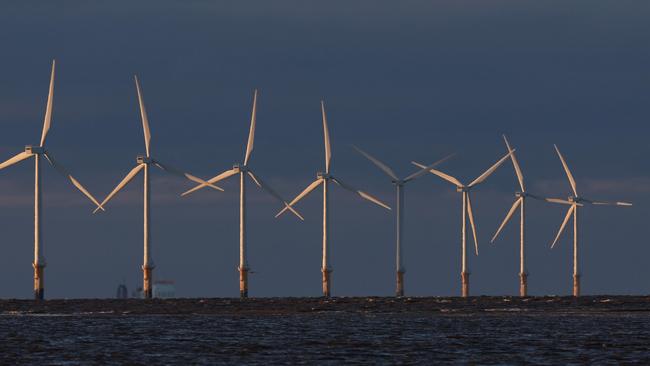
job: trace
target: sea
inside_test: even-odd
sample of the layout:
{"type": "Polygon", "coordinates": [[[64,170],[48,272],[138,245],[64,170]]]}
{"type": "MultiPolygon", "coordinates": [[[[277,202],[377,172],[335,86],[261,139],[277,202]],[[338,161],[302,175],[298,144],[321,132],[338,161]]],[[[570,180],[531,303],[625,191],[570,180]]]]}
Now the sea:
{"type": "Polygon", "coordinates": [[[391,365],[395,364],[506,365],[532,364],[543,365],[627,364],[650,365],[650,297],[638,296],[534,297],[485,297],[466,298],[434,297],[410,298],[294,298],[119,300],[0,300],[0,365],[42,364],[49,365],[157,365],[161,364],[180,365],[316,365],[391,365]]]}

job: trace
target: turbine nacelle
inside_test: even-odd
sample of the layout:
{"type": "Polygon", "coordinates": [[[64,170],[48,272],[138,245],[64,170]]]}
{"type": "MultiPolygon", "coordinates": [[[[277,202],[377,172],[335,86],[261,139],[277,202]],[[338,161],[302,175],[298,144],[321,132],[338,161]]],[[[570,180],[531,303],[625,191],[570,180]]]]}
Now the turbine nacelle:
{"type": "Polygon", "coordinates": [[[570,196],[566,199],[570,202],[578,204],[585,202],[585,200],[580,197],[574,196],[570,196]]]}
{"type": "Polygon", "coordinates": [[[456,188],[456,192],[460,193],[464,192],[468,192],[470,191],[470,187],[466,186],[462,186],[462,187],[457,186],[456,188]]]}
{"type": "Polygon", "coordinates": [[[333,178],[331,177],[333,176],[327,173],[321,172],[317,172],[317,179],[321,179],[326,180],[333,178]]]}
{"type": "Polygon", "coordinates": [[[25,153],[38,155],[43,154],[47,153],[46,152],[45,148],[38,146],[25,145],[25,153]]]}
{"type": "Polygon", "coordinates": [[[137,156],[136,161],[139,164],[150,164],[154,163],[154,160],[152,158],[144,156],[137,156]]]}
{"type": "Polygon", "coordinates": [[[237,170],[238,172],[242,172],[244,173],[250,170],[247,166],[247,165],[242,164],[238,163],[233,165],[233,170],[237,170]]]}

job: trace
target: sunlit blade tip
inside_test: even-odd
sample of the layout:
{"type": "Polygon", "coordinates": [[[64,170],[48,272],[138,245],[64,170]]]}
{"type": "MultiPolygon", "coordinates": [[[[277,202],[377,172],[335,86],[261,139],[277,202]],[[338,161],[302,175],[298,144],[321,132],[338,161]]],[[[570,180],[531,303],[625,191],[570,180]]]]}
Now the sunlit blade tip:
{"type": "Polygon", "coordinates": [[[568,210],[566,215],[556,236],[550,248],[554,248],[554,247],[558,241],[564,230],[573,213],[576,208],[576,205],[572,205],[568,210]]]}
{"type": "Polygon", "coordinates": [[[519,197],[521,198],[517,199],[510,209],[502,223],[494,235],[491,240],[491,243],[495,243],[494,242],[502,230],[507,224],[513,216],[517,209],[520,205],[522,203],[523,197],[519,197]]]}
{"type": "Polygon", "coordinates": [[[56,64],[54,59],[52,65],[51,76],[48,93],[48,97],[46,107],[46,111],[44,119],[44,123],[42,131],[42,135],[40,143],[40,146],[43,147],[45,143],[47,135],[51,125],[52,114],[53,104],[53,98],[55,78],[55,72],[56,64]]]}
{"type": "Polygon", "coordinates": [[[325,158],[326,173],[330,173],[331,157],[331,147],[329,130],[327,120],[325,109],[325,105],[324,100],[321,100],[321,107],[322,117],[324,136],[325,158]]]}
{"type": "Polygon", "coordinates": [[[247,165],[254,147],[254,138],[255,134],[256,122],[257,104],[258,90],[255,88],[254,92],[250,126],[249,134],[246,151],[244,162],[244,165],[247,165]]]}

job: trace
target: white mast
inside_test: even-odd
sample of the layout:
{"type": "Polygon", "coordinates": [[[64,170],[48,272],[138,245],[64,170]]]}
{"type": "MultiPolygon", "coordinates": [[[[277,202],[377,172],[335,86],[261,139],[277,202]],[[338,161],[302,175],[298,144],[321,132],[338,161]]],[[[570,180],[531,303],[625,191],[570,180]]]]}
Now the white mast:
{"type": "Polygon", "coordinates": [[[331,148],[329,130],[325,110],[324,101],[321,100],[321,110],[323,126],[325,155],[325,172],[317,172],[317,179],[308,186],[276,215],[277,218],[287,210],[291,210],[294,205],[320,185],[323,184],[323,225],[322,248],[322,263],[321,267],[322,277],[322,291],[324,297],[331,297],[331,276],[332,269],[330,266],[328,257],[329,255],[328,234],[329,236],[328,216],[329,182],[330,180],[341,187],[358,195],[365,199],[390,210],[390,207],[368,194],[350,186],[330,174],[331,156],[331,148]]]}
{"type": "Polygon", "coordinates": [[[404,213],[404,204],[405,184],[427,173],[429,169],[433,168],[452,157],[453,154],[446,157],[402,179],[399,179],[390,167],[368,153],[353,145],[354,149],[369,160],[389,177],[396,189],[396,280],[396,297],[404,296],[404,274],[406,270],[404,266],[404,213]]]}
{"type": "Polygon", "coordinates": [[[94,212],[101,208],[107,203],[141,171],[144,170],[143,199],[143,263],[141,267],[143,274],[143,297],[147,299],[151,299],[153,295],[153,270],[155,266],[152,256],[151,249],[151,228],[150,205],[151,194],[150,177],[150,167],[152,164],[162,170],[197,183],[203,184],[217,190],[224,191],[220,187],[216,186],[188,173],[183,172],[179,170],[152,158],[150,152],[150,148],[151,134],[147,115],[143,99],[142,91],[137,76],[134,76],[136,87],[145,143],[146,156],[138,156],[136,159],[136,165],[123,179],[103,201],[94,212]]]}
{"type": "MultiPolygon", "coordinates": [[[[248,165],[254,146],[254,141],[256,125],[257,97],[258,93],[257,88],[254,92],[250,127],[244,160],[242,164],[235,164],[232,169],[223,172],[204,183],[198,185],[182,194],[184,196],[201,189],[209,185],[239,174],[240,186],[240,205],[239,209],[240,219],[239,254],[240,252],[238,269],[239,273],[240,298],[244,298],[248,297],[248,274],[250,270],[247,259],[246,226],[246,183],[247,175],[258,186],[283,204],[287,209],[288,205],[283,198],[272,189],[269,185],[265,183],[256,175],[253,172],[248,165]]],[[[292,208],[289,208],[295,216],[303,220],[302,216],[292,208]]]]}
{"type": "Polygon", "coordinates": [[[578,244],[578,209],[586,204],[599,205],[624,206],[632,206],[631,203],[618,201],[614,202],[596,201],[584,198],[578,195],[576,183],[566,161],[557,146],[554,147],[562,164],[570,185],[573,195],[569,196],[568,200],[550,198],[545,200],[550,202],[570,205],[565,217],[557,234],[551,246],[552,249],[558,241],[568,222],[573,217],[574,232],[573,263],[573,297],[579,297],[581,292],[580,283],[581,274],[579,269],[578,244]]]}
{"type": "MultiPolygon", "coordinates": [[[[466,221],[469,219],[475,246],[475,254],[478,255],[478,242],[476,228],[471,201],[470,190],[475,187],[487,179],[507,159],[513,154],[514,150],[512,150],[493,165],[468,185],[463,184],[456,178],[440,171],[433,169],[426,169],[431,173],[456,186],[456,191],[462,194],[462,215],[461,238],[461,293],[462,297],[469,297],[469,276],[470,274],[467,262],[467,251],[466,244],[467,238],[466,221]]],[[[422,163],[412,162],[415,165],[421,168],[427,168],[422,163]]]]}

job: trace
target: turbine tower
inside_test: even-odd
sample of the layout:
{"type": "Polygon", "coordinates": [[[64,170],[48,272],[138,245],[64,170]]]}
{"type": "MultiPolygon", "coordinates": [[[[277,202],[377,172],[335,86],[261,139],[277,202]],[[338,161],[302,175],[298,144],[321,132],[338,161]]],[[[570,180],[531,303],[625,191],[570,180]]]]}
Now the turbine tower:
{"type": "MultiPolygon", "coordinates": [[[[526,269],[525,254],[525,213],[526,199],[531,198],[544,201],[545,199],[535,195],[528,193],[525,187],[523,175],[514,151],[511,147],[505,135],[503,135],[503,138],[509,153],[511,153],[511,159],[519,184],[521,191],[515,192],[515,200],[502,223],[491,240],[493,244],[502,230],[515,214],[518,207],[520,211],[520,270],[519,274],[520,280],[520,287],[519,292],[521,297],[528,296],[528,273],[526,269]]],[[[568,201],[564,201],[565,203],[569,203],[568,201]]]]}
{"type": "Polygon", "coordinates": [[[257,98],[258,91],[255,89],[254,94],[249,135],[243,163],[235,164],[232,169],[226,171],[212,178],[205,183],[199,185],[183,193],[182,197],[203,188],[208,184],[212,184],[228,178],[235,175],[239,174],[240,190],[240,254],[238,270],[240,275],[239,281],[240,287],[240,297],[244,298],[248,297],[248,274],[250,270],[247,259],[246,230],[247,225],[246,210],[246,181],[247,175],[258,186],[289,208],[297,217],[303,220],[301,215],[287,204],[285,200],[257,176],[248,165],[254,145],[254,140],[256,124],[257,98]]]}
{"type": "Polygon", "coordinates": [[[148,119],[139,82],[137,76],[135,76],[135,81],[144,135],[146,156],[136,156],[136,165],[123,179],[103,201],[100,206],[105,205],[141,171],[144,171],[144,216],[143,232],[144,250],[144,258],[142,267],[143,273],[143,294],[146,299],[152,298],[152,285],[153,281],[152,272],[155,267],[152,257],[151,250],[151,245],[150,198],[151,194],[150,185],[150,166],[152,165],[164,171],[187,179],[194,182],[208,184],[211,188],[222,191],[224,190],[219,187],[208,183],[203,180],[192,175],[178,170],[151,157],[150,152],[150,144],[151,136],[148,119]]]}
{"type": "MultiPolygon", "coordinates": [[[[622,202],[616,202],[594,201],[582,197],[577,193],[576,183],[565,159],[556,145],[554,145],[555,149],[562,164],[570,184],[573,194],[567,198],[570,206],[558,232],[551,246],[553,248],[563,232],[569,220],[573,217],[574,230],[573,259],[573,296],[576,297],[580,296],[580,279],[581,275],[579,270],[578,249],[578,207],[584,206],[584,204],[601,205],[626,206],[632,206],[632,203],[622,202]]],[[[565,204],[567,201],[559,199],[546,199],[550,202],[565,204]]]]}
{"type": "Polygon", "coordinates": [[[404,208],[404,204],[405,184],[410,182],[425,174],[431,169],[436,167],[453,156],[452,154],[402,179],[398,178],[392,169],[386,164],[356,146],[352,147],[369,160],[389,177],[396,190],[396,296],[400,297],[404,296],[404,273],[406,272],[403,261],[403,242],[404,220],[403,214],[404,208]]]}
{"type": "Polygon", "coordinates": [[[43,236],[41,232],[42,224],[42,195],[40,185],[41,181],[40,174],[40,163],[43,156],[58,172],[69,180],[78,189],[100,209],[103,209],[96,199],[60,164],[55,161],[51,152],[45,149],[45,142],[51,125],[53,105],[53,100],[55,73],[55,59],[52,63],[51,77],[44,121],[40,145],[36,146],[29,145],[25,146],[25,150],[4,162],[0,166],[0,170],[34,156],[35,177],[34,186],[34,260],[33,264],[34,272],[34,295],[36,300],[43,300],[44,296],[44,269],[46,265],[43,247],[43,236]]]}
{"type": "Polygon", "coordinates": [[[329,264],[329,247],[328,242],[329,238],[329,218],[328,214],[329,186],[330,181],[349,191],[359,195],[363,198],[387,209],[390,210],[390,207],[374,197],[343,182],[339,179],[330,174],[331,160],[331,151],[330,138],[325,109],[324,101],[321,101],[321,107],[324,137],[325,155],[325,172],[318,172],[316,180],[312,183],[290,202],[289,205],[279,212],[276,217],[280,216],[286,211],[319,186],[323,186],[323,226],[322,249],[322,264],[321,268],[322,274],[322,291],[324,297],[330,297],[331,293],[331,287],[330,276],[332,269],[329,264]]]}
{"type": "MultiPolygon", "coordinates": [[[[514,150],[506,155],[468,185],[463,184],[457,179],[440,171],[433,169],[428,169],[431,173],[456,186],[456,191],[462,194],[462,222],[461,241],[462,261],[461,263],[462,297],[469,297],[469,273],[467,263],[467,250],[466,245],[467,239],[466,226],[468,217],[470,223],[474,240],[476,256],[478,253],[478,243],[475,223],[472,208],[470,196],[470,191],[475,187],[484,181],[507,159],[513,154],[514,150]]],[[[412,162],[415,165],[421,168],[427,167],[420,163],[412,162]]]]}

